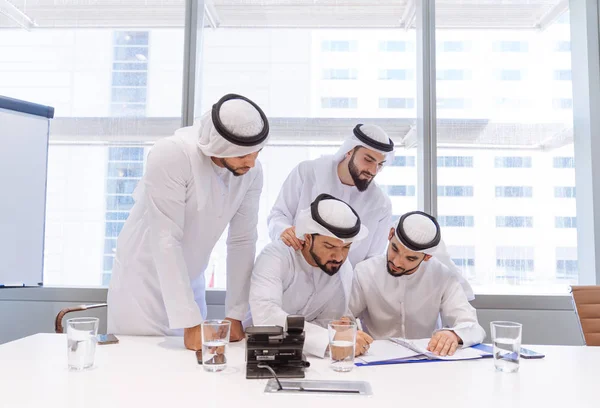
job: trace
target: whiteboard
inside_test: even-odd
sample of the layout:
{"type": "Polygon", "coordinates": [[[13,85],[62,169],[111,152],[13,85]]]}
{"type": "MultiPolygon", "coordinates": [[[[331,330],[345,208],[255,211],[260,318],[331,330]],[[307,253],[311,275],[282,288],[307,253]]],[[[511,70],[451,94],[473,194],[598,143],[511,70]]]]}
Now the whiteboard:
{"type": "MultiPolygon", "coordinates": [[[[49,125],[49,117],[53,116],[53,109],[48,107],[45,116],[25,112],[34,110],[23,108],[28,103],[14,104],[15,100],[0,97],[0,285],[14,285],[37,286],[43,282],[43,268],[46,192],[49,125]]],[[[28,104],[34,107],[39,105],[28,104]]]]}

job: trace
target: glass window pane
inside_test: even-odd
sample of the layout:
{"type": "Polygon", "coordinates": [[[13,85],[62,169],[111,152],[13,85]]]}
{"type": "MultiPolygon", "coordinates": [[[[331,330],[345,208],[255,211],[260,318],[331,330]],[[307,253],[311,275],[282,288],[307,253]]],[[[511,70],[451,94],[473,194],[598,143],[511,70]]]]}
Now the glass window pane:
{"type": "MultiPolygon", "coordinates": [[[[556,9],[557,1],[533,5],[525,0],[495,4],[495,13],[490,13],[480,6],[453,0],[436,0],[436,37],[437,159],[438,214],[475,217],[471,233],[459,228],[443,228],[443,235],[448,247],[473,246],[475,269],[465,272],[476,293],[521,294],[568,293],[569,282],[576,282],[576,260],[562,255],[552,256],[558,247],[577,248],[575,172],[573,157],[573,110],[570,25],[568,11],[551,22],[542,24],[543,30],[529,29],[515,19],[500,24],[491,16],[514,12],[535,26],[543,15],[556,9]],[[460,166],[452,157],[472,157],[469,166],[460,166]],[[460,195],[460,186],[473,186],[472,195],[460,195]],[[461,71],[471,74],[459,80],[461,71]],[[496,250],[496,258],[488,256],[496,250]]],[[[450,254],[462,264],[469,258],[450,254]]]]}
{"type": "Polygon", "coordinates": [[[3,27],[0,43],[0,95],[21,99],[55,107],[55,116],[50,127],[47,188],[46,239],[57,251],[45,255],[43,281],[44,285],[97,286],[109,283],[117,237],[133,204],[131,191],[143,174],[145,153],[153,141],[171,135],[181,125],[185,3],[181,2],[145,2],[143,14],[137,4],[130,0],[105,2],[82,18],[83,2],[56,1],[48,2],[27,2],[27,14],[35,18],[37,26],[31,31],[3,27]],[[126,121],[116,116],[129,116],[126,121]]]}

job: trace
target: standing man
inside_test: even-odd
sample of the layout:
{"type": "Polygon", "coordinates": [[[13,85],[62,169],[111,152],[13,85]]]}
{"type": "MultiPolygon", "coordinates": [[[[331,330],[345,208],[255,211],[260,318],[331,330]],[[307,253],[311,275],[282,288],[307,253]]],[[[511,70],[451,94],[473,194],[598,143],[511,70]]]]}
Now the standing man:
{"type": "Polygon", "coordinates": [[[347,139],[337,153],[333,156],[325,156],[315,160],[305,161],[294,168],[286,180],[268,218],[269,233],[272,241],[281,240],[287,245],[299,251],[302,247],[302,238],[297,237],[293,225],[300,211],[305,208],[320,194],[326,193],[345,201],[358,213],[362,222],[370,231],[369,237],[351,248],[349,259],[352,265],[383,252],[385,248],[387,232],[391,226],[392,208],[390,198],[372,181],[385,164],[394,160],[394,144],[382,128],[374,125],[357,124],[353,131],[353,136],[347,139]]]}
{"type": "Polygon", "coordinates": [[[227,253],[227,282],[226,315],[231,322],[231,339],[236,342],[244,337],[241,321],[247,312],[249,284],[255,254],[259,200],[263,184],[262,169],[256,157],[267,141],[269,132],[268,120],[258,105],[243,96],[230,94],[220,99],[195,125],[177,130],[174,136],[159,140],[149,152],[145,174],[134,194],[136,202],[119,237],[108,297],[108,330],[116,334],[149,335],[174,335],[183,333],[185,346],[193,351],[201,348],[201,322],[206,318],[205,279],[204,273],[214,246],[228,224],[227,253]]]}
{"type": "MultiPolygon", "coordinates": [[[[257,259],[252,276],[250,294],[250,303],[253,325],[278,325],[285,328],[287,315],[301,315],[305,317],[305,329],[306,333],[305,352],[323,358],[329,344],[327,325],[328,320],[342,318],[347,313],[353,273],[352,267],[346,260],[351,247],[368,236],[368,230],[361,222],[360,218],[348,204],[327,194],[320,194],[309,207],[301,211],[295,223],[297,235],[304,240],[303,250],[297,251],[278,240],[267,245],[257,259]]],[[[367,350],[372,339],[365,332],[358,332],[355,351],[358,356],[367,350]]]]}
{"type": "Polygon", "coordinates": [[[356,265],[350,307],[353,316],[360,316],[368,333],[375,339],[398,337],[412,339],[431,338],[428,349],[439,356],[452,355],[460,345],[468,346],[482,342],[486,333],[478,323],[476,312],[469,302],[473,295],[471,287],[448,257],[438,224],[435,218],[423,212],[415,211],[402,216],[388,234],[389,244],[387,253],[369,259],[356,265]],[[440,315],[442,324],[441,328],[436,327],[440,315]]]}

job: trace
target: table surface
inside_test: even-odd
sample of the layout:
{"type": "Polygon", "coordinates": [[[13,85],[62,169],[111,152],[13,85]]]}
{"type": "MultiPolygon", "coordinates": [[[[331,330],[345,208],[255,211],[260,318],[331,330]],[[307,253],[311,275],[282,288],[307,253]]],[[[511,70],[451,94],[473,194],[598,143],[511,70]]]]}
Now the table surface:
{"type": "Polygon", "coordinates": [[[328,368],[328,360],[310,359],[312,365],[306,372],[307,379],[350,380],[369,381],[374,395],[368,396],[263,394],[267,380],[245,380],[244,342],[232,344],[228,351],[229,367],[222,373],[207,373],[196,361],[194,353],[185,349],[181,338],[119,336],[120,344],[97,346],[95,367],[88,371],[72,372],[67,369],[66,336],[53,334],[38,334],[0,346],[0,408],[35,407],[113,408],[126,407],[241,407],[316,408],[330,401],[340,407],[364,407],[370,405],[404,407],[559,407],[600,407],[600,347],[544,346],[528,346],[547,355],[542,360],[521,360],[520,372],[511,374],[495,372],[492,359],[452,362],[442,362],[356,367],[349,373],[337,373],[328,368]]]}

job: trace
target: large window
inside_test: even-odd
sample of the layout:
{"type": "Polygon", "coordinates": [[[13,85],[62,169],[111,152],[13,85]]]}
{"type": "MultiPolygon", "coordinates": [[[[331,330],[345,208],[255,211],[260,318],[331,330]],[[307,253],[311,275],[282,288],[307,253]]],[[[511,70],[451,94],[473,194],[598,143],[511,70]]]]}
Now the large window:
{"type": "Polygon", "coordinates": [[[179,2],[155,2],[146,5],[144,14],[128,0],[89,10],[85,2],[52,2],[48,5],[37,2],[27,2],[26,12],[38,24],[29,31],[17,28],[3,29],[0,39],[0,94],[55,107],[55,118],[50,126],[46,226],[46,241],[43,282],[47,285],[95,286],[107,284],[110,278],[117,238],[134,203],[132,193],[143,174],[146,153],[153,140],[172,134],[181,124],[184,4],[179,2]]]}
{"type": "MultiPolygon", "coordinates": [[[[577,282],[577,251],[570,24],[567,11],[552,22],[545,18],[566,5],[557,1],[531,3],[523,0],[489,6],[448,0],[437,0],[435,59],[437,135],[437,214],[452,257],[479,293],[564,293],[569,282],[577,282]]],[[[132,194],[144,172],[146,155],[156,139],[172,134],[181,124],[185,6],[183,1],[147,2],[141,14],[135,2],[125,0],[89,13],[82,2],[55,2],[51,7],[28,2],[27,11],[38,25],[30,30],[5,29],[0,37],[0,94],[56,107],[56,117],[51,126],[44,280],[46,284],[101,285],[109,282],[118,235],[134,203],[132,194]]],[[[209,6],[198,48],[195,114],[206,112],[224,94],[234,92],[250,97],[264,109],[271,123],[271,144],[259,154],[265,177],[259,217],[259,252],[269,241],[266,219],[285,178],[297,163],[334,153],[358,122],[380,124],[396,142],[396,157],[375,179],[391,199],[394,217],[418,208],[419,185],[417,98],[418,59],[414,13],[401,2],[384,2],[348,7],[332,2],[249,2],[234,0],[209,6]]],[[[209,288],[225,288],[226,231],[214,250],[205,275],[209,288]]]]}
{"type": "Polygon", "coordinates": [[[477,293],[567,293],[568,283],[576,278],[577,254],[573,148],[573,102],[571,78],[570,31],[568,12],[553,20],[544,18],[545,13],[567,6],[553,1],[535,11],[523,11],[533,3],[521,0],[506,4],[497,3],[494,13],[481,2],[472,4],[456,1],[436,0],[436,43],[437,151],[438,215],[447,224],[446,213],[474,217],[472,229],[446,228],[441,230],[449,247],[472,247],[475,268],[461,267],[477,293]],[[531,25],[541,27],[533,30],[522,29],[511,17],[502,24],[495,19],[504,8],[522,12],[531,25]],[[473,196],[464,195],[458,200],[445,186],[472,186],[473,196]],[[470,157],[466,166],[451,166],[448,157],[470,157]],[[559,247],[575,248],[567,256],[553,257],[559,247]],[[457,82],[461,76],[460,71],[470,73],[457,82]]]}

